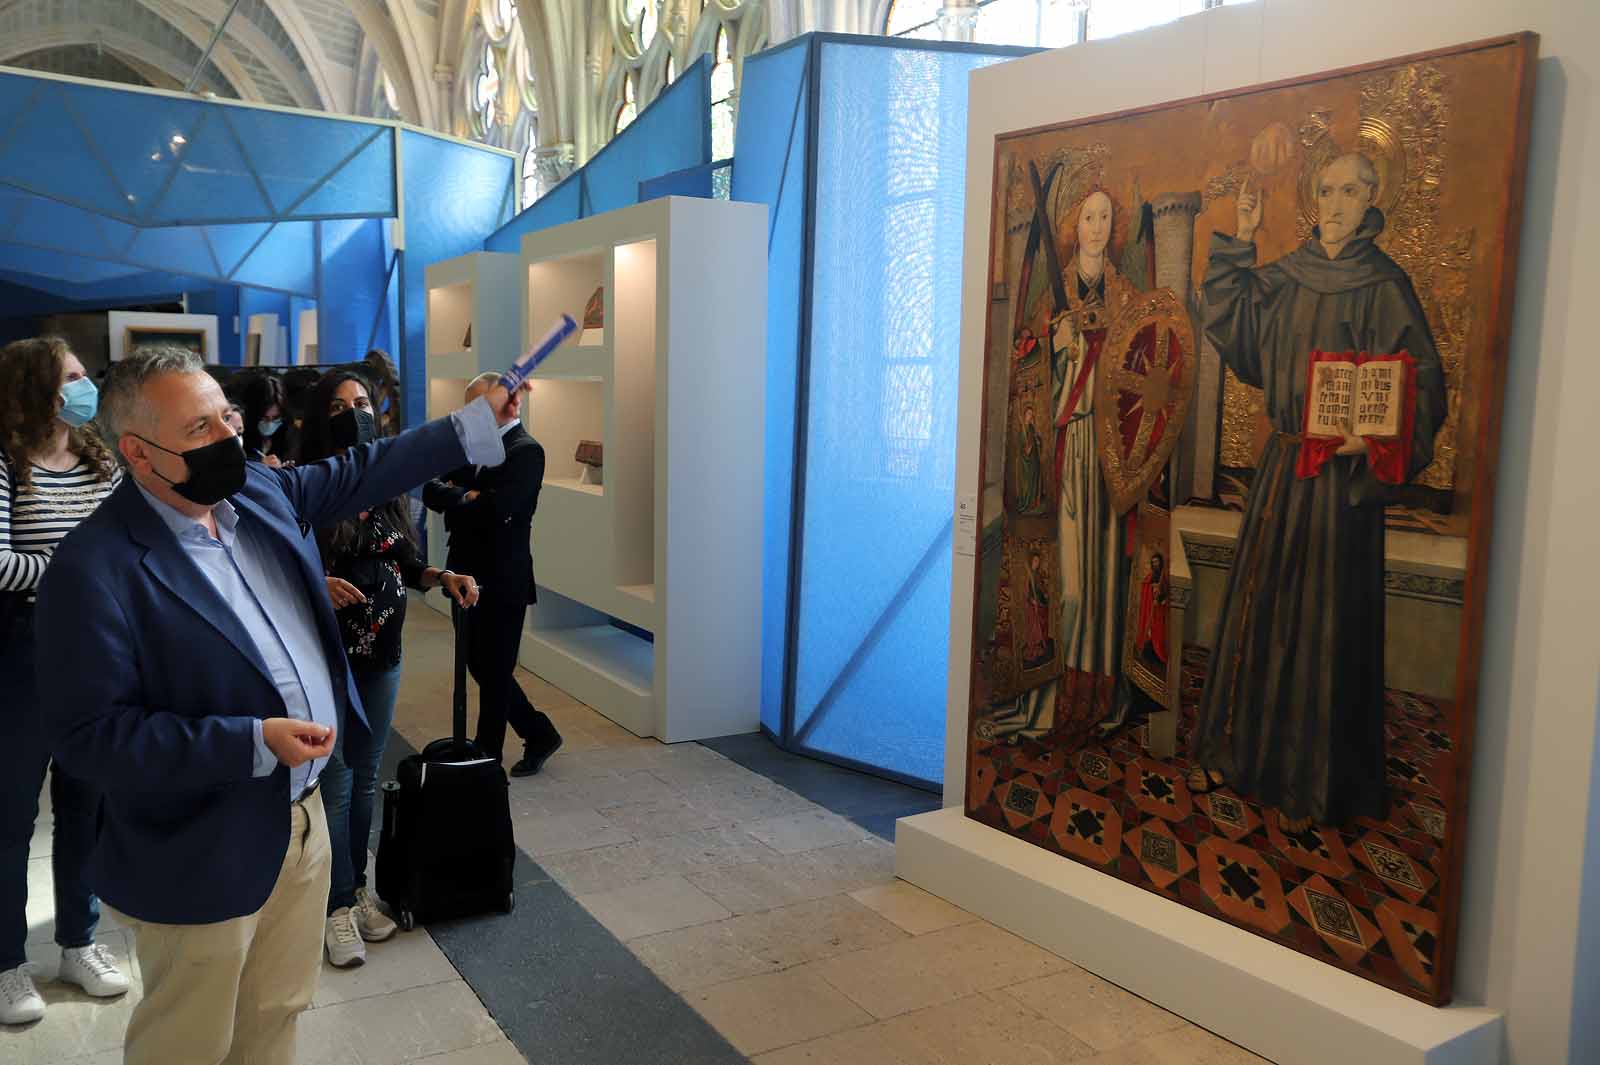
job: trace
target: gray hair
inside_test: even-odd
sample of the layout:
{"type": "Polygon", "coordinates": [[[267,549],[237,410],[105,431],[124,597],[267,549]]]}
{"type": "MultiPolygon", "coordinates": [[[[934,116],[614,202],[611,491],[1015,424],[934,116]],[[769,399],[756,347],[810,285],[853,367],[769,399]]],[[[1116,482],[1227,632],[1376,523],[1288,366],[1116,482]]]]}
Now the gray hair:
{"type": "Polygon", "coordinates": [[[153,420],[153,413],[144,397],[144,387],[150,380],[170,374],[204,373],[204,363],[199,355],[186,349],[168,345],[153,346],[139,348],[111,366],[102,385],[99,406],[99,419],[106,439],[123,462],[117,442],[136,425],[148,427],[153,420]]]}

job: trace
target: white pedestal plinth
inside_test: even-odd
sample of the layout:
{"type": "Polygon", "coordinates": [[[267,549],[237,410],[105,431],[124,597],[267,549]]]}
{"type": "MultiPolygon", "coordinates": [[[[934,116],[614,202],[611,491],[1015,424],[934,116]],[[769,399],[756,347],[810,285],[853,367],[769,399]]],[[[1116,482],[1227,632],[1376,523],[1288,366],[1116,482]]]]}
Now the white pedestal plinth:
{"type": "Polygon", "coordinates": [[[1475,1006],[1431,1007],[975,822],[955,807],[899,820],[897,825],[896,862],[898,876],[1263,1056],[1284,1065],[1501,1065],[1504,1034],[1501,1013],[1475,1006]]]}

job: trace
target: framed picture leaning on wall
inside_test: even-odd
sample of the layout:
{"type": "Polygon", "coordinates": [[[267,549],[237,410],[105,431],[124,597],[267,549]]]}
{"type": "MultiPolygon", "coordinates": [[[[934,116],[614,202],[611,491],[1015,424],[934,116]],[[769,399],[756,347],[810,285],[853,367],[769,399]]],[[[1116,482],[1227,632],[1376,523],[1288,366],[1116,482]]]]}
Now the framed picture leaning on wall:
{"type": "Polygon", "coordinates": [[[1537,38],[1530,33],[996,138],[987,342],[967,811],[976,820],[1426,1002],[1450,1001],[1502,387],[1505,377],[1537,38]]]}

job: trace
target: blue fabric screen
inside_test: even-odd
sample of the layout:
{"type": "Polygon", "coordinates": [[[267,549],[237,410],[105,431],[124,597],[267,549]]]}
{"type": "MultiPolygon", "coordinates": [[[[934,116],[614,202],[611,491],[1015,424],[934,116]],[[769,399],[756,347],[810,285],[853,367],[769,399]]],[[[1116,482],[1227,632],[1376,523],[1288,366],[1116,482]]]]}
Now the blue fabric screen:
{"type": "Polygon", "coordinates": [[[732,197],[770,205],[767,482],[762,722],[785,746],[936,788],[942,777],[947,671],[968,73],[1026,50],[815,34],[745,62],[732,197]]]}
{"type": "Polygon", "coordinates": [[[780,738],[784,736],[783,719],[791,525],[795,448],[796,375],[800,335],[806,204],[807,119],[806,98],[810,42],[805,40],[745,60],[731,188],[732,199],[769,205],[769,289],[767,306],[764,535],[763,556],[763,631],[761,721],[765,730],[780,738]]]}
{"type": "Polygon", "coordinates": [[[405,248],[401,262],[403,341],[399,364],[407,425],[421,424],[426,413],[425,316],[426,300],[425,265],[483,249],[485,236],[508,221],[515,206],[515,157],[407,129],[401,131],[405,248]]]}
{"type": "Polygon", "coordinates": [[[652,102],[626,129],[614,137],[582,167],[484,241],[484,250],[520,253],[523,235],[639,202],[644,198],[641,187],[655,179],[710,163],[710,113],[709,62],[704,56],[689,67],[652,102]]]}

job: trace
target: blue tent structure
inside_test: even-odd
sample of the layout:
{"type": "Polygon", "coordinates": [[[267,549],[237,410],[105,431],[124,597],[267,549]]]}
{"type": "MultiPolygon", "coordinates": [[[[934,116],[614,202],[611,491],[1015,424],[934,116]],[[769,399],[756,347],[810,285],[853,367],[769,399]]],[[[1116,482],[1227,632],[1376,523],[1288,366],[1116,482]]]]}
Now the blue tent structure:
{"type": "Polygon", "coordinates": [[[301,308],[315,307],[322,361],[358,360],[372,346],[391,352],[400,366],[408,423],[421,420],[423,408],[423,266],[474,249],[515,212],[516,159],[509,153],[384,121],[346,118],[0,69],[0,319],[12,319],[1,335],[16,335],[30,318],[62,311],[186,299],[190,310],[220,316],[220,363],[241,362],[242,323],[255,313],[276,313],[294,336],[301,308]]]}

